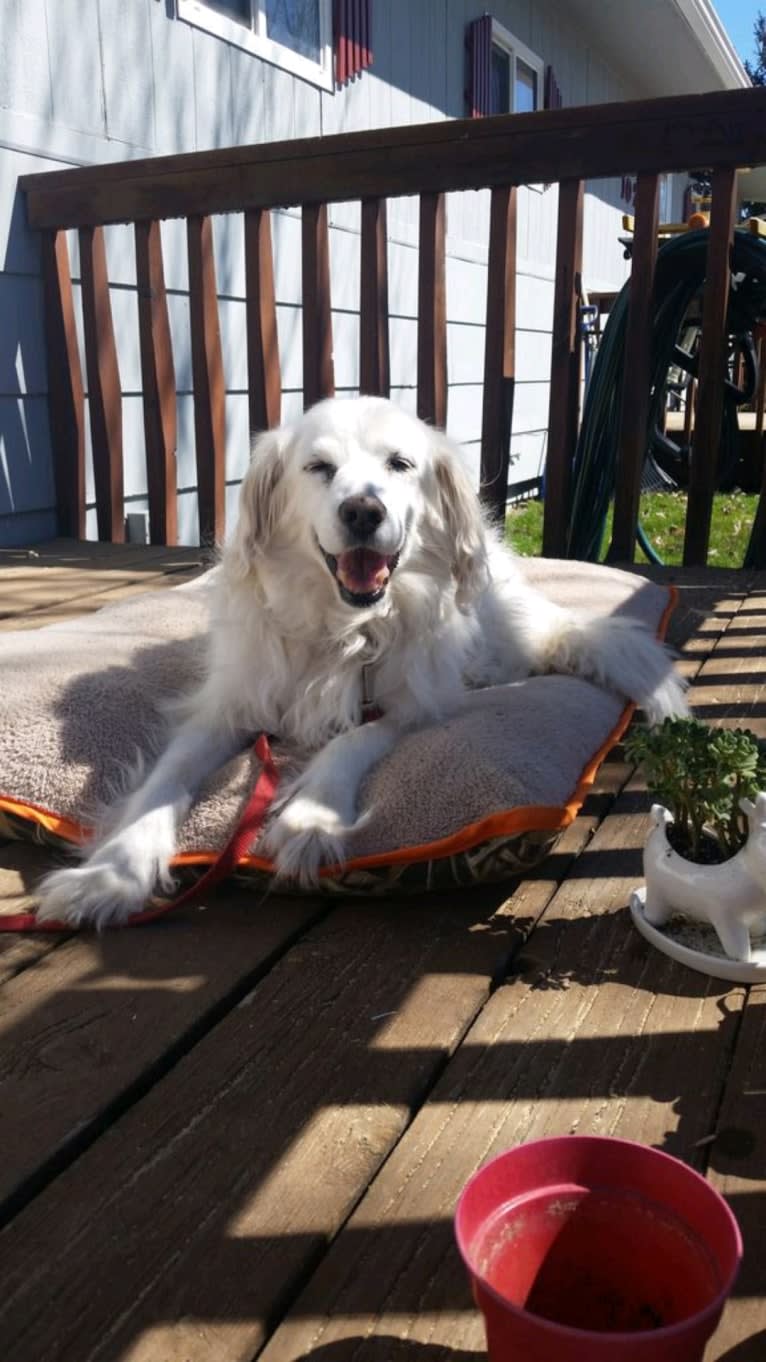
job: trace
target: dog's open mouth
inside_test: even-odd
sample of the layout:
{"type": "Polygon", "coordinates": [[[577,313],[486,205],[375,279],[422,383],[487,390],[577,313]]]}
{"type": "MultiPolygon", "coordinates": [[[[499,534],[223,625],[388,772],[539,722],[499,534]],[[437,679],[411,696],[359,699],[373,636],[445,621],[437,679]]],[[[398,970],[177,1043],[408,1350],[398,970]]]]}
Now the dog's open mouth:
{"type": "Polygon", "coordinates": [[[397,565],[399,554],[385,555],[362,546],[343,551],[339,556],[332,555],[322,549],[325,562],[336,580],[342,599],[353,606],[362,607],[373,605],[383,597],[390,578],[397,565]]]}

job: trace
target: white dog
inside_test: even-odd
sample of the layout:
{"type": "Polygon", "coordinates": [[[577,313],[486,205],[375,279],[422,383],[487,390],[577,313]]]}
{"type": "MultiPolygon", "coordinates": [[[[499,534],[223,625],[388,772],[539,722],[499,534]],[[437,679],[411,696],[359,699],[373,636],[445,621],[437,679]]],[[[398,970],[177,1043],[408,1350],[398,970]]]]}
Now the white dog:
{"type": "Polygon", "coordinates": [[[510,553],[487,526],[457,451],[444,435],[380,398],[323,401],[294,425],[264,434],[255,442],[252,464],[242,484],[238,525],[216,571],[207,673],[162,757],[121,809],[107,837],[90,849],[83,865],[53,873],[42,885],[41,916],[73,922],[118,923],[143,906],[158,880],[167,887],[177,829],[202,781],[263,730],[310,758],[299,777],[284,791],[264,836],[279,875],[311,884],[321,864],[342,862],[344,835],[355,823],[359,783],[408,727],[438,720],[460,708],[467,688],[517,680],[535,672],[574,672],[638,701],[652,719],[684,712],[683,687],[662,647],[635,621],[611,618],[588,620],[557,607],[525,584],[510,553]],[[361,724],[365,693],[370,694],[381,717],[361,724]]]}

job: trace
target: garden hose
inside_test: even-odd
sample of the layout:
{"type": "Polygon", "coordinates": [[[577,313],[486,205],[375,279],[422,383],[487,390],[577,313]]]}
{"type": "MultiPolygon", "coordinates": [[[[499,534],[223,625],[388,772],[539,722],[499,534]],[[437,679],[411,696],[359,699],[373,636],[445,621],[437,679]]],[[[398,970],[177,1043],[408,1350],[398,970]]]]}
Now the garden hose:
{"type": "MultiPolygon", "coordinates": [[[[609,506],[615,490],[624,360],[630,285],[629,280],[617,297],[610,312],[590,376],[573,467],[573,497],[567,536],[567,556],[592,562],[599,559],[609,506]]],[[[704,283],[707,256],[708,228],[683,233],[662,244],[657,254],[653,299],[651,379],[647,434],[647,455],[651,447],[651,433],[661,426],[669,372],[685,352],[678,350],[678,339],[690,304],[704,283]]],[[[732,276],[726,329],[732,337],[747,337],[758,320],[766,315],[766,241],[754,235],[737,231],[730,254],[732,276]]],[[[735,396],[726,402],[719,478],[731,478],[731,440],[737,437],[735,396]]],[[[754,525],[745,559],[745,566],[753,566],[766,555],[766,545],[758,546],[754,525]]],[[[639,525],[637,538],[650,561],[662,562],[639,525]]]]}

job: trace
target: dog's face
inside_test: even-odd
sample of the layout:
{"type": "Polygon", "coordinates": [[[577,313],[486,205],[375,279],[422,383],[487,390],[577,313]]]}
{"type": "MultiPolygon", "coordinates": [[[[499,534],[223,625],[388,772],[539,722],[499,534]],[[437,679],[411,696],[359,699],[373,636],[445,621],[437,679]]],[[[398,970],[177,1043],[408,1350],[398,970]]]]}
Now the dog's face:
{"type": "Polygon", "coordinates": [[[306,533],[335,581],[340,598],[348,605],[359,609],[376,604],[385,595],[392,575],[411,549],[413,526],[421,519],[424,475],[428,464],[428,443],[426,429],[387,402],[335,401],[319,405],[300,423],[287,460],[288,487],[293,489],[291,513],[300,518],[306,533]]]}
{"type": "Polygon", "coordinates": [[[484,533],[478,503],[455,452],[443,436],[382,398],[362,398],[349,400],[329,399],[312,408],[296,425],[265,434],[255,444],[252,466],[243,484],[238,527],[233,546],[246,565],[277,544],[313,557],[340,600],[351,609],[370,609],[385,600],[394,574],[423,549],[426,540],[433,555],[444,554],[459,583],[484,558],[484,533]]]}

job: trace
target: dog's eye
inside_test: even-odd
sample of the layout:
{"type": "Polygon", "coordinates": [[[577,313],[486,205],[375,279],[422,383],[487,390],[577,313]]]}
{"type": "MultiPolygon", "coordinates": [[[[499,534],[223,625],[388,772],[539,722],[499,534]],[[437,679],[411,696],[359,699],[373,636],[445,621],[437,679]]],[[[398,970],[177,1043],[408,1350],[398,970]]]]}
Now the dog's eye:
{"type": "Polygon", "coordinates": [[[415,466],[412,462],[400,454],[396,453],[390,456],[387,461],[387,465],[390,470],[396,472],[405,472],[410,470],[415,466]]]}
{"type": "Polygon", "coordinates": [[[333,478],[337,470],[335,465],[328,461],[316,459],[306,465],[304,471],[322,476],[328,481],[333,478]]]}

